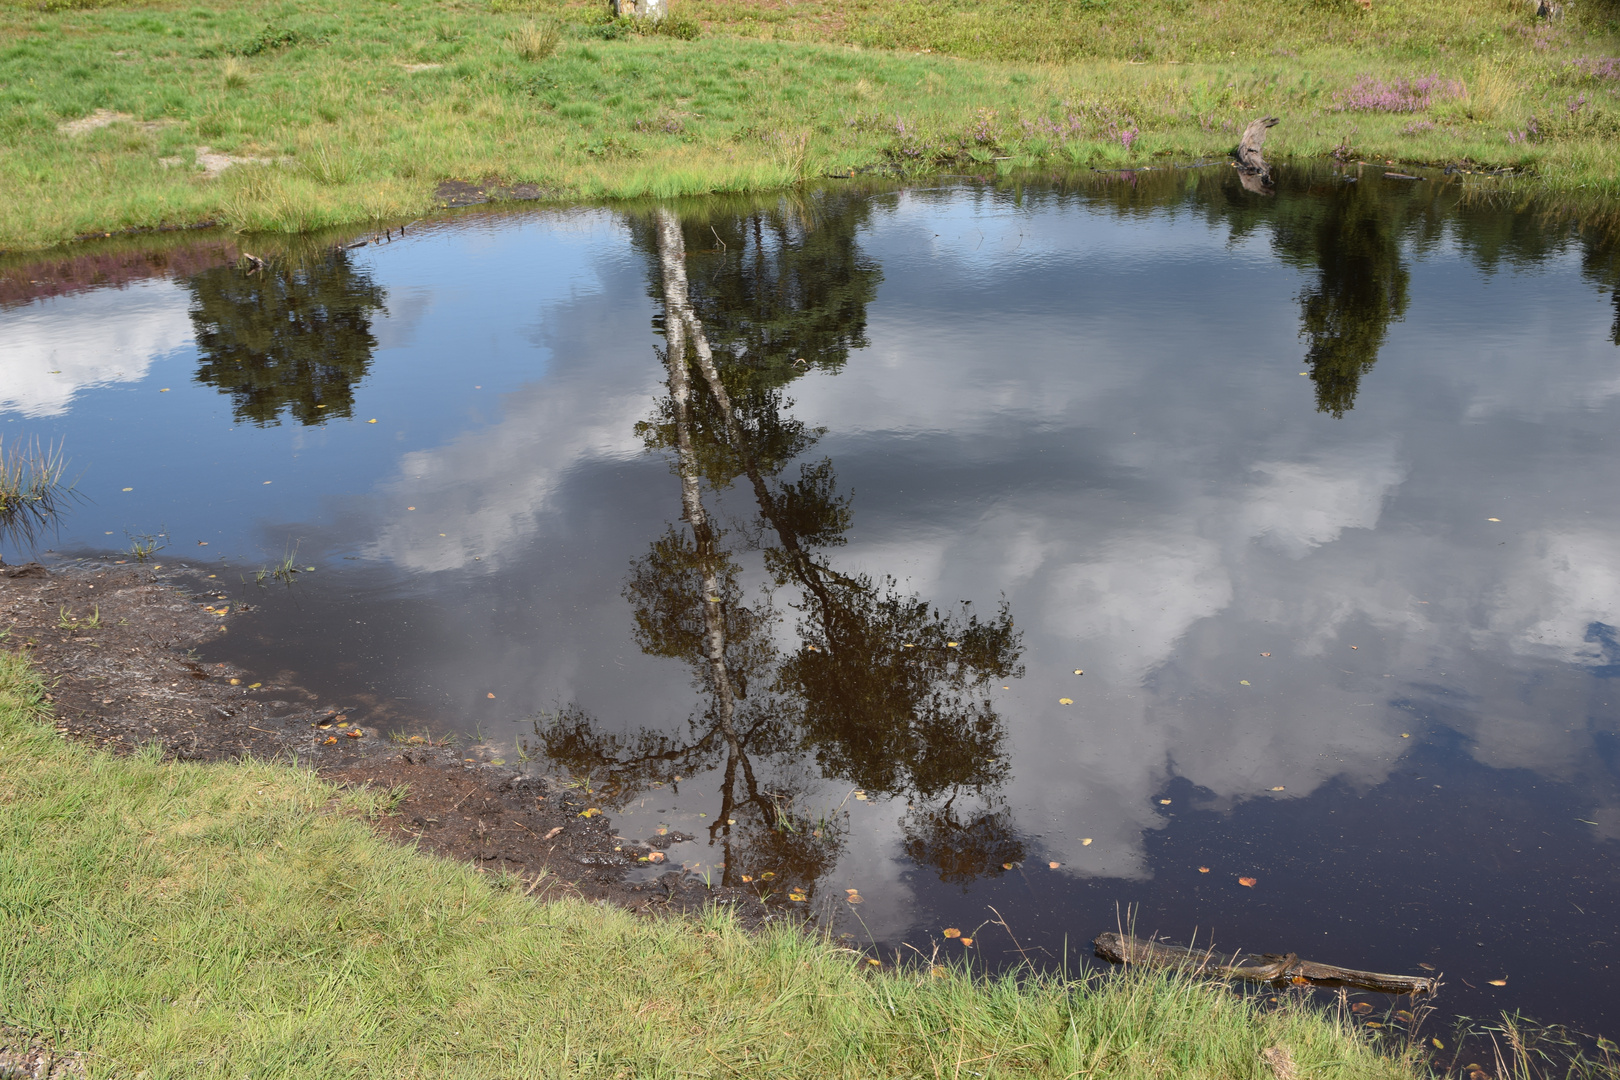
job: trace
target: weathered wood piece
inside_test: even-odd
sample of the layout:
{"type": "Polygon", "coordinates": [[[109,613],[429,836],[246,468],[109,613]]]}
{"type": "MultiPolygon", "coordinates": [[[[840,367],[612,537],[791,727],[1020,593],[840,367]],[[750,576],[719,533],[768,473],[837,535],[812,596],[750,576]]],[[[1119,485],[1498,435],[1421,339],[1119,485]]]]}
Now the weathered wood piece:
{"type": "Polygon", "coordinates": [[[1277,118],[1268,116],[1251,121],[1246,127],[1235,154],[1241,181],[1246,189],[1264,193],[1272,186],[1269,168],[1263,160],[1262,150],[1267,131],[1278,123],[1277,118]]]}
{"type": "Polygon", "coordinates": [[[1302,960],[1295,954],[1222,954],[1209,949],[1194,949],[1107,932],[1093,940],[1095,955],[1114,963],[1185,969],[1193,973],[1271,983],[1307,983],[1331,986],[1343,985],[1393,994],[1430,994],[1438,987],[1437,979],[1426,976],[1405,976],[1362,971],[1302,960]]]}

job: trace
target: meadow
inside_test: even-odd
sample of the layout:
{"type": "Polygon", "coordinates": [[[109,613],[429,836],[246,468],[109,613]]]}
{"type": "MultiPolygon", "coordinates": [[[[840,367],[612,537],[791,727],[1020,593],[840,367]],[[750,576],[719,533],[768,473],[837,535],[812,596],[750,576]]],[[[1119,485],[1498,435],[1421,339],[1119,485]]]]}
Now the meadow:
{"type": "Polygon", "coordinates": [[[498,184],[553,202],[764,190],[871,170],[906,176],[1154,166],[1224,157],[1249,118],[1277,115],[1268,155],[1510,172],[1541,190],[1604,196],[1620,191],[1620,11],[1611,0],[1574,0],[1539,18],[1532,0],[1296,0],[1261,11],[1226,0],[673,0],[671,18],[656,28],[611,19],[601,5],[583,0],[336,0],[332,3],[159,0],[0,0],[0,180],[10,195],[0,251],[33,249],[88,234],[215,223],[243,231],[303,232],[338,225],[396,222],[431,210],[443,180],[498,184]]]}

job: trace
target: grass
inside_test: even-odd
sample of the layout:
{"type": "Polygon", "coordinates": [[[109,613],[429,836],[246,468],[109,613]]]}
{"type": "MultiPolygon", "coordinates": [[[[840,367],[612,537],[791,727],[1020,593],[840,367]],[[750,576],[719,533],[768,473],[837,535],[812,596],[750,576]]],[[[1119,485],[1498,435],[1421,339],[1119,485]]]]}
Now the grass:
{"type": "Polygon", "coordinates": [[[1268,112],[1283,118],[1271,137],[1272,153],[1514,169],[1549,189],[1620,194],[1620,18],[1614,0],[1574,0],[1553,20],[1537,20],[1529,0],[1304,1],[1257,11],[1222,0],[681,0],[659,33],[638,33],[587,0],[285,0],[189,6],[176,0],[0,0],[0,180],[13,195],[0,230],[0,250],[36,247],[85,234],[216,220],[237,229],[299,232],[423,213],[444,178],[534,184],[555,200],[649,197],[764,189],[880,164],[913,170],[1108,167],[1226,154],[1246,119],[1268,112]],[[198,147],[261,161],[208,180],[193,164],[198,147]],[[76,135],[58,127],[100,111],[131,117],[76,135]],[[1441,90],[1415,97],[1400,90],[1428,80],[1441,90]]]}
{"type": "Polygon", "coordinates": [[[68,501],[74,497],[73,484],[65,479],[67,463],[60,445],[40,446],[37,441],[30,443],[14,440],[8,445],[0,439],[0,541],[10,540],[31,547],[42,532],[52,527],[68,501]]]}
{"type": "Polygon", "coordinates": [[[1303,1076],[1411,1077],[1410,1063],[1380,1056],[1338,1022],[1287,999],[1274,1008],[1208,984],[1166,977],[988,980],[927,963],[902,971],[784,928],[750,936],[724,916],[655,920],[575,901],[538,903],[523,897],[513,881],[380,842],[367,819],[390,809],[399,793],[339,790],[296,768],[260,762],[206,765],[164,762],[156,750],[118,758],[62,740],[46,722],[44,689],[24,656],[0,650],[0,1023],[87,1053],[91,1076],[198,1077],[725,1077],[1059,1076],[1250,1078],[1261,1074],[1261,1051],[1283,1047],[1303,1076]]]}

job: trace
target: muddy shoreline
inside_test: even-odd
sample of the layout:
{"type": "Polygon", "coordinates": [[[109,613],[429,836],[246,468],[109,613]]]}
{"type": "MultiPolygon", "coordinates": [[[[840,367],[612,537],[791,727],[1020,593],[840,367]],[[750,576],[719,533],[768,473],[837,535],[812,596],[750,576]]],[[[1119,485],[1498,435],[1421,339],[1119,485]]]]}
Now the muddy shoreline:
{"type": "Polygon", "coordinates": [[[5,646],[26,652],[47,678],[56,729],[64,736],[119,754],[157,743],[166,757],[179,761],[222,761],[250,757],[294,762],[337,784],[404,790],[393,812],[378,820],[380,836],[476,867],[480,872],[514,875],[523,890],[539,898],[573,895],[649,914],[695,912],[713,903],[727,906],[751,927],[788,916],[748,890],[709,885],[678,868],[650,880],[630,881],[632,869],[679,859],[672,847],[693,839],[678,833],[646,838],[620,836],[582,791],[557,778],[526,775],[463,755],[448,745],[391,739],[388,733],[350,719],[343,701],[322,701],[316,693],[284,681],[260,685],[234,665],[198,661],[195,649],[253,610],[228,598],[200,569],[91,559],[55,564],[0,565],[0,631],[6,631],[5,646]]]}

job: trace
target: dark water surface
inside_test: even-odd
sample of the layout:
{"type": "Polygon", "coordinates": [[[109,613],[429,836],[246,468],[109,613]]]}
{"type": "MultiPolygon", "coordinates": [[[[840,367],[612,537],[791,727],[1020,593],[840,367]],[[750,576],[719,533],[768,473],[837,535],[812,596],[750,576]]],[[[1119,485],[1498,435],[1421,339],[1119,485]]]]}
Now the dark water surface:
{"type": "Polygon", "coordinates": [[[64,522],[58,550],[107,551],[154,532],[259,608],[214,650],[269,676],[293,678],[388,728],[463,732],[478,757],[587,776],[626,837],[668,826],[699,836],[670,855],[698,872],[804,895],[861,938],[931,950],[944,927],[961,928],[987,964],[1018,958],[991,905],[1035,959],[1056,964],[1136,904],[1138,928],[1388,972],[1444,971],[1446,1010],[1486,1017],[1505,1007],[1613,1036],[1620,1027],[1620,300],[1620,237],[1455,183],[1295,174],[1269,199],[1214,168],[1028,188],[830,189],[779,201],[690,203],[661,239],[654,214],[593,210],[468,218],[346,253],[280,257],[254,277],[199,255],[90,289],[12,286],[0,315],[0,436],[63,440],[91,500],[64,522]],[[715,363],[666,345],[667,258],[680,265],[715,363]],[[296,549],[297,582],[261,589],[252,574],[296,549]]]}

